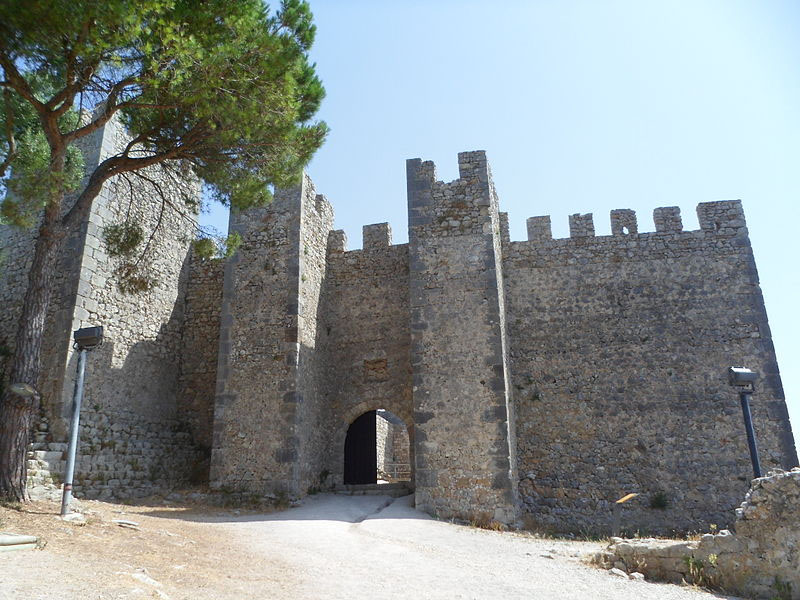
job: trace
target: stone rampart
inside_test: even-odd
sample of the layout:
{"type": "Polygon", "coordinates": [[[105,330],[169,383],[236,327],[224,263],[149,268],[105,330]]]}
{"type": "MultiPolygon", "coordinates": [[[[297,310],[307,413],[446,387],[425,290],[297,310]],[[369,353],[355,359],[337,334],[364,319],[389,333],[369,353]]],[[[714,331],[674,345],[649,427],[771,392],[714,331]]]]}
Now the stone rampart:
{"type": "Polygon", "coordinates": [[[316,195],[311,180],[305,177],[297,188],[279,192],[270,206],[234,216],[231,229],[242,234],[244,243],[226,266],[221,323],[211,471],[211,487],[253,493],[284,493],[298,496],[319,483],[324,454],[320,449],[319,422],[326,417],[319,382],[322,366],[316,349],[318,329],[319,300],[325,275],[327,235],[333,224],[333,211],[326,199],[316,195]]]}
{"type": "MultiPolygon", "coordinates": [[[[48,432],[63,439],[66,428],[62,415],[62,391],[70,342],[69,338],[73,321],[85,247],[88,232],[95,232],[90,223],[71,232],[64,242],[53,279],[53,289],[45,327],[44,341],[42,345],[42,368],[38,388],[42,396],[42,422],[46,423],[48,432]]],[[[14,350],[17,327],[28,282],[28,273],[32,263],[40,220],[29,229],[0,224],[0,301],[4,309],[0,315],[0,345],[5,349],[0,356],[0,376],[10,368],[10,357],[14,350]]],[[[109,141],[117,130],[116,120],[78,141],[78,146],[84,155],[88,171],[98,164],[104,147],[108,149],[109,141]]],[[[72,207],[75,197],[71,196],[65,200],[65,211],[72,207]]]]}
{"type": "Polygon", "coordinates": [[[592,215],[571,216],[571,238],[552,239],[549,216],[528,219],[529,241],[509,243],[503,252],[514,391],[517,398],[520,493],[529,524],[559,530],[609,532],[614,501],[632,491],[640,495],[625,506],[623,524],[630,533],[639,530],[662,534],[705,528],[712,522],[725,527],[747,486],[751,469],[737,396],[724,379],[728,365],[744,364],[763,376],[752,405],[763,465],[790,469],[797,461],[763,301],[740,201],[702,203],[697,207],[701,230],[683,232],[678,208],[655,209],[656,233],[639,232],[634,211],[611,211],[612,236],[593,236],[592,215]]]}
{"type": "MultiPolygon", "coordinates": [[[[419,508],[446,518],[528,525],[562,531],[610,531],[613,501],[630,492],[639,493],[619,514],[623,529],[663,533],[726,525],[748,482],[750,465],[737,399],[724,378],[727,367],[741,363],[761,373],[752,408],[763,466],[790,468],[798,463],[741,203],[734,201],[699,204],[699,231],[684,231],[679,209],[667,207],[654,210],[655,232],[641,232],[633,210],[611,211],[611,236],[595,236],[593,214],[571,215],[569,239],[553,239],[549,217],[530,217],[527,241],[510,241],[507,215],[501,212],[484,152],[460,153],[458,180],[438,182],[433,163],[408,160],[409,244],[393,245],[388,223],[365,225],[361,250],[347,250],[344,232],[333,230],[333,208],[306,176],[295,189],[278,191],[272,205],[232,216],[231,230],[243,234],[243,244],[231,260],[202,262],[187,255],[194,222],[180,214],[155,209],[146,179],[110,180],[96,200],[86,223],[68,242],[47,334],[45,412],[33,456],[42,483],[52,476],[42,461],[60,462],[76,360],[68,334],[85,325],[104,324],[107,342],[89,358],[77,492],[92,496],[139,495],[189,479],[203,481],[210,460],[210,486],[243,494],[297,495],[342,482],[345,441],[350,424],[369,410],[386,409],[404,421],[410,442],[407,454],[419,508]],[[102,238],[103,227],[132,218],[149,233],[159,222],[165,231],[146,260],[157,286],[141,295],[121,295],[102,238]]],[[[20,300],[32,237],[0,228],[0,241],[8,246],[0,299],[13,306],[0,317],[0,336],[9,337],[20,300]]],[[[85,149],[90,167],[124,141],[124,134],[110,126],[97,132],[85,149]]]]}
{"type": "MultiPolygon", "coordinates": [[[[94,201],[87,221],[76,286],[74,305],[62,343],[67,347],[65,375],[59,401],[54,400],[51,410],[67,422],[71,404],[77,355],[71,346],[71,332],[81,327],[103,325],[105,344],[91,353],[87,362],[83,410],[81,417],[81,457],[76,470],[75,490],[78,495],[127,497],[144,495],[185,482],[201,457],[178,408],[184,302],[188,276],[188,250],[197,224],[192,217],[151,200],[157,193],[149,180],[158,182],[176,207],[181,205],[183,194],[196,197],[200,190],[194,181],[176,180],[156,167],[138,175],[110,179],[94,201]],[[103,238],[104,227],[130,220],[140,225],[147,239],[158,228],[143,259],[154,287],[134,295],[120,291],[115,259],[108,255],[103,238]]],[[[128,138],[120,126],[113,121],[104,128],[98,161],[124,146],[128,138]]]]}
{"type": "Polygon", "coordinates": [[[329,235],[326,279],[324,285],[318,347],[325,356],[325,404],[330,407],[329,420],[321,429],[329,446],[325,470],[333,476],[332,482],[341,483],[345,438],[349,424],[367,411],[385,409],[402,419],[412,440],[414,435],[412,408],[411,367],[409,362],[411,339],[409,328],[408,244],[392,245],[390,228],[385,223],[363,227],[363,249],[347,251],[343,232],[333,230],[329,235]]]}
{"type": "MultiPolygon", "coordinates": [[[[45,332],[41,389],[43,418],[33,448],[48,465],[43,465],[57,480],[64,463],[58,449],[66,440],[77,359],[71,340],[72,330],[91,325],[103,325],[106,343],[90,354],[86,369],[79,455],[75,476],[75,494],[91,497],[124,497],[139,496],[183,482],[198,459],[197,449],[177,411],[178,378],[180,363],[184,297],[187,275],[185,261],[196,224],[192,217],[151,201],[156,192],[150,181],[159,182],[166,197],[179,207],[184,196],[196,197],[199,191],[195,181],[175,179],[156,167],[108,181],[94,200],[86,220],[64,243],[45,332]],[[160,232],[151,239],[144,262],[156,285],[142,294],[132,295],[120,292],[115,272],[116,262],[105,250],[103,227],[128,220],[138,223],[148,238],[158,225],[160,232]]],[[[18,315],[27,280],[23,275],[35,232],[3,233],[4,252],[15,257],[15,267],[4,273],[0,294],[9,305],[5,315],[18,315]]],[[[128,136],[114,119],[81,142],[88,171],[125,144],[128,136]]],[[[3,321],[3,335],[13,336],[13,327],[3,321]]]]}

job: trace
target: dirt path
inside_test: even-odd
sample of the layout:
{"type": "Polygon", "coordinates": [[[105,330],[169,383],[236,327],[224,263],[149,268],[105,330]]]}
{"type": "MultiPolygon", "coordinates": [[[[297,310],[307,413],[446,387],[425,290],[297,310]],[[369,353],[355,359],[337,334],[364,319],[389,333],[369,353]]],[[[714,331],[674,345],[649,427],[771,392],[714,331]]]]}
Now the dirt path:
{"type": "Polygon", "coordinates": [[[92,502],[84,503],[90,522],[81,528],[60,521],[54,516],[55,506],[41,503],[23,513],[0,508],[0,529],[43,536],[48,542],[43,550],[0,553],[0,600],[100,599],[157,598],[196,600],[271,599],[438,598],[637,599],[695,599],[716,597],[697,589],[624,580],[583,564],[582,558],[600,548],[600,544],[541,539],[522,534],[500,533],[438,522],[410,508],[410,497],[393,500],[386,497],[349,497],[324,494],[307,499],[302,507],[268,515],[215,509],[190,510],[166,507],[132,507],[92,502]],[[112,522],[112,518],[139,522],[138,529],[125,529],[112,522]]]}

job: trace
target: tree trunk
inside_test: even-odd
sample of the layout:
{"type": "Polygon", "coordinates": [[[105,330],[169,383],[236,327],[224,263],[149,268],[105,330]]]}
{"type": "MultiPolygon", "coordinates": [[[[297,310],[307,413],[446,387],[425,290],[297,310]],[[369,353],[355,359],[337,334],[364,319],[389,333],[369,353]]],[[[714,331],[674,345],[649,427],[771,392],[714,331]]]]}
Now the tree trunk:
{"type": "Polygon", "coordinates": [[[27,499],[26,487],[27,465],[26,454],[32,429],[39,410],[39,399],[38,389],[41,367],[41,352],[46,318],[52,293],[53,281],[63,233],[58,221],[62,202],[52,199],[46,208],[35,246],[34,260],[29,274],[28,283],[16,337],[13,360],[8,379],[9,384],[22,383],[27,384],[38,391],[33,397],[25,397],[12,393],[7,384],[0,399],[0,497],[21,502],[27,499]]]}

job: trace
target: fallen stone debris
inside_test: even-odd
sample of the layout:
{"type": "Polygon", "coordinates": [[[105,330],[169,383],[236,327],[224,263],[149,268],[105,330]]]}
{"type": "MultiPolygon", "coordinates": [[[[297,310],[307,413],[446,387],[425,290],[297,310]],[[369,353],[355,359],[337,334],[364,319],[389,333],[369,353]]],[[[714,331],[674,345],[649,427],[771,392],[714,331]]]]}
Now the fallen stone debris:
{"type": "Polygon", "coordinates": [[[684,582],[756,599],[787,600],[800,600],[800,466],[788,472],[777,470],[755,480],[740,507],[736,509],[735,531],[723,530],[717,533],[706,533],[696,540],[684,541],[657,539],[632,539],[612,538],[608,547],[594,557],[594,562],[610,570],[612,574],[676,583],[684,582]]]}

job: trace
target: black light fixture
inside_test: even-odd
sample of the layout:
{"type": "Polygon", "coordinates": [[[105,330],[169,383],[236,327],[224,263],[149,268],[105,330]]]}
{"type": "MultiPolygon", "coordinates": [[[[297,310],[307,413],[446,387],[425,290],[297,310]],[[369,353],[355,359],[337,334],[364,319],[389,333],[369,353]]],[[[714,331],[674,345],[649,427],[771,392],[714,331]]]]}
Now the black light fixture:
{"type": "Polygon", "coordinates": [[[762,476],[757,446],[750,408],[750,398],[755,389],[755,383],[758,378],[758,374],[750,369],[743,367],[730,367],[728,371],[729,384],[739,391],[740,399],[752,465],[755,478],[759,478],[762,476]]]}
{"type": "Polygon", "coordinates": [[[103,326],[98,326],[77,329],[73,334],[74,348],[79,351],[77,370],[73,399],[73,408],[67,457],[62,498],[61,513],[62,517],[68,514],[72,493],[73,481],[78,439],[79,423],[85,373],[85,365],[88,352],[97,348],[103,343],[103,326]]]}
{"type": "Polygon", "coordinates": [[[93,350],[102,344],[103,338],[103,326],[96,326],[84,328],[74,331],[73,336],[75,345],[78,350],[93,350]]]}

